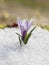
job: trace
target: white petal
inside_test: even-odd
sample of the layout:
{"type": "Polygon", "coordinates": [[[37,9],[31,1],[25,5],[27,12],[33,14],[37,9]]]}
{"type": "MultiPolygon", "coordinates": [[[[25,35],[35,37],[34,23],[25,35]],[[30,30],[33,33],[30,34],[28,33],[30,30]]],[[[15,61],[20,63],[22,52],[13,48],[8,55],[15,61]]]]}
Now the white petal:
{"type": "Polygon", "coordinates": [[[30,28],[33,23],[33,19],[31,19],[28,24],[28,30],[30,28]]]}
{"type": "Polygon", "coordinates": [[[31,18],[30,21],[31,22],[33,22],[35,20],[31,18]]]}
{"type": "Polygon", "coordinates": [[[26,31],[28,28],[28,22],[25,18],[22,23],[22,25],[26,31]]]}
{"type": "Polygon", "coordinates": [[[21,34],[22,36],[23,34],[24,29],[25,30],[23,26],[21,25],[20,24],[21,34]]]}

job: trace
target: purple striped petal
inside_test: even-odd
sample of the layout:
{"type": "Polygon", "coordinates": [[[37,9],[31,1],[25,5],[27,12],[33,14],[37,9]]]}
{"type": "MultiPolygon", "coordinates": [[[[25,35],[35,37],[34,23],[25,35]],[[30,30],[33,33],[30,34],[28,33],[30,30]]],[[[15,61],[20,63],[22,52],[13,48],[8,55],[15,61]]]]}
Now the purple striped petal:
{"type": "Polygon", "coordinates": [[[28,31],[28,21],[24,19],[22,24],[25,30],[28,31]]]}
{"type": "Polygon", "coordinates": [[[24,27],[21,25],[20,24],[21,35],[23,35],[24,27]]]}
{"type": "Polygon", "coordinates": [[[27,32],[28,31],[24,30],[22,35],[22,39],[23,41],[25,37],[27,33],[27,32]]]}
{"type": "Polygon", "coordinates": [[[27,32],[21,24],[20,28],[21,30],[22,40],[24,40],[25,36],[27,33],[27,32]]]}
{"type": "Polygon", "coordinates": [[[28,24],[28,31],[32,25],[32,23],[33,19],[31,19],[28,24]]]}

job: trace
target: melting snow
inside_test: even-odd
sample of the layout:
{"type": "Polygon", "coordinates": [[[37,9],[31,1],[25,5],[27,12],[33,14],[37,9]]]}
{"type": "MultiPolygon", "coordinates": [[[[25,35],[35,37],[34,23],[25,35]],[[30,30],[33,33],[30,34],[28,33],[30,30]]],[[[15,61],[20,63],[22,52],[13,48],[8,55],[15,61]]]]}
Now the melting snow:
{"type": "Polygon", "coordinates": [[[44,29],[39,28],[41,27],[37,27],[32,33],[32,34],[30,38],[27,45],[23,45],[21,48],[19,43],[18,36],[17,37],[16,32],[20,32],[19,29],[14,28],[10,28],[0,29],[0,65],[49,65],[49,31],[48,31],[44,29]]]}

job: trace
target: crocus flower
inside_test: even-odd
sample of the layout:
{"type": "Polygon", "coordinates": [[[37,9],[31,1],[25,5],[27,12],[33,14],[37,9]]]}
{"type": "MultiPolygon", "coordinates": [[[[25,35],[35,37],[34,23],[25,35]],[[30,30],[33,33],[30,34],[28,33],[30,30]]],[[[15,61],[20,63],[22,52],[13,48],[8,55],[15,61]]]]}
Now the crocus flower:
{"type": "MultiPolygon", "coordinates": [[[[17,22],[19,27],[21,31],[21,35],[17,34],[20,36],[21,36],[22,41],[26,44],[28,40],[31,35],[31,33],[33,30],[30,31],[30,33],[27,34],[28,31],[32,25],[32,21],[34,21],[32,19],[29,21],[25,19],[23,21],[19,19],[21,18],[17,18],[17,22]]],[[[19,39],[21,42],[20,38],[19,36],[19,39]]],[[[34,29],[35,29],[35,28],[34,27],[34,29]]]]}
{"type": "Polygon", "coordinates": [[[21,32],[22,39],[23,41],[25,37],[32,24],[32,18],[28,23],[28,20],[24,19],[22,22],[19,17],[17,20],[19,28],[20,28],[21,32]]]}

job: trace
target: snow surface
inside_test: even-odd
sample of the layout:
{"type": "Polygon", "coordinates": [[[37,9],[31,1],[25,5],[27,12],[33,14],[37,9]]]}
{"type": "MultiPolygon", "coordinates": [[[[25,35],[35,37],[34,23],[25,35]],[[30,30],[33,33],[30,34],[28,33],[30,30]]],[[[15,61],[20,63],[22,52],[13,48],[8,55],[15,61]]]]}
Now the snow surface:
{"type": "Polygon", "coordinates": [[[18,39],[18,35],[17,37],[16,32],[18,32],[19,34],[20,30],[15,28],[10,28],[0,29],[0,65],[49,65],[49,31],[48,31],[44,29],[39,28],[41,27],[37,27],[32,33],[32,34],[29,40],[27,45],[22,45],[22,47],[20,47],[19,40],[18,39]]]}

